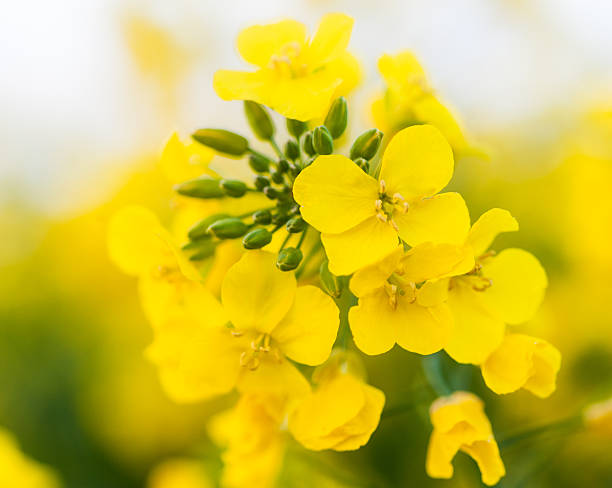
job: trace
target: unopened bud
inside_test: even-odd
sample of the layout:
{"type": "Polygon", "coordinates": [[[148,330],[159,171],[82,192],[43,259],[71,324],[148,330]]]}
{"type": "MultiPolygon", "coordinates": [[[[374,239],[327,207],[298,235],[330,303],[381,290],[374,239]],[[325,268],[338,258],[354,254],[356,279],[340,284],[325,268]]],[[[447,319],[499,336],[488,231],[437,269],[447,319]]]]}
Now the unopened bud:
{"type": "Polygon", "coordinates": [[[286,230],[290,233],[299,233],[303,231],[306,227],[306,223],[300,216],[296,216],[287,221],[286,226],[286,230]]]}
{"type": "Polygon", "coordinates": [[[188,229],[188,238],[193,241],[194,240],[202,239],[206,237],[210,237],[210,234],[208,232],[208,228],[214,223],[219,220],[226,219],[230,217],[228,214],[224,214],[220,213],[209,216],[198,222],[188,229]]]}
{"type": "Polygon", "coordinates": [[[261,105],[252,101],[246,100],[244,103],[245,114],[250,125],[253,131],[258,138],[264,140],[269,140],[273,137],[275,130],[272,120],[266,109],[261,105]]]}
{"type": "Polygon", "coordinates": [[[232,217],[230,218],[222,219],[215,222],[209,226],[208,231],[218,238],[221,239],[231,239],[243,236],[248,230],[248,226],[241,220],[238,218],[232,217]]]}
{"type": "Polygon", "coordinates": [[[328,260],[324,260],[320,267],[320,279],[323,290],[331,296],[337,298],[341,295],[342,291],[342,281],[337,277],[330,272],[328,268],[328,260]]]}
{"type": "Polygon", "coordinates": [[[304,151],[307,155],[312,156],[316,154],[316,153],[313,146],[313,139],[312,132],[307,132],[302,143],[304,151]]]}
{"type": "Polygon", "coordinates": [[[271,200],[278,198],[279,194],[279,192],[274,188],[270,186],[268,186],[263,189],[263,192],[266,196],[268,198],[271,200]]]}
{"type": "Polygon", "coordinates": [[[277,258],[276,266],[282,271],[290,271],[296,269],[299,265],[301,261],[303,256],[301,250],[296,248],[290,247],[291,248],[286,248],[280,251],[277,258]]]}
{"type": "Polygon", "coordinates": [[[281,225],[286,223],[289,219],[289,215],[281,211],[272,216],[272,223],[276,225],[281,225]]]}
{"type": "Polygon", "coordinates": [[[210,257],[214,255],[216,248],[216,243],[210,239],[206,240],[193,241],[182,247],[183,251],[193,252],[189,257],[189,261],[200,261],[210,257]]]}
{"type": "Polygon", "coordinates": [[[312,144],[315,151],[320,155],[330,155],[333,151],[333,139],[328,129],[324,126],[319,126],[314,129],[312,139],[312,144]]]}
{"type": "Polygon", "coordinates": [[[243,247],[247,249],[259,249],[265,246],[271,242],[272,238],[272,234],[267,230],[262,228],[258,228],[251,231],[247,233],[244,237],[242,241],[243,247]]]}
{"type": "Polygon", "coordinates": [[[272,221],[272,216],[270,211],[268,210],[259,210],[254,212],[252,216],[253,220],[254,223],[262,225],[269,225],[272,221]]]}
{"type": "Polygon", "coordinates": [[[227,195],[233,198],[239,198],[243,196],[247,191],[247,186],[243,181],[237,180],[223,179],[225,180],[221,180],[220,185],[221,187],[227,195]]]}
{"type": "Polygon", "coordinates": [[[350,157],[353,161],[358,158],[362,158],[369,160],[374,157],[382,141],[383,133],[377,129],[374,128],[367,131],[360,135],[354,142],[350,151],[350,157]]]}
{"type": "Polygon", "coordinates": [[[254,172],[261,173],[267,172],[269,168],[270,160],[264,156],[256,153],[249,156],[249,165],[254,172]]]}
{"type": "Polygon", "coordinates": [[[333,102],[325,119],[324,124],[329,131],[333,139],[337,139],[343,134],[346,129],[348,121],[348,108],[346,100],[344,97],[339,97],[333,102]]]}
{"type": "Polygon", "coordinates": [[[285,159],[280,159],[277,164],[277,167],[278,171],[285,173],[290,167],[289,162],[285,159]]]}
{"type": "Polygon", "coordinates": [[[262,190],[270,185],[270,183],[269,179],[263,176],[259,175],[255,178],[254,186],[255,184],[255,188],[261,191],[262,190]]]}
{"type": "Polygon", "coordinates": [[[297,139],[299,139],[302,134],[307,130],[307,124],[304,122],[292,119],[287,119],[286,125],[289,133],[291,135],[297,139]]]}
{"type": "Polygon", "coordinates": [[[366,173],[370,172],[369,171],[370,166],[368,161],[366,159],[359,157],[361,158],[357,158],[354,162],[366,173]]]}
{"type": "Polygon", "coordinates": [[[199,129],[192,136],[193,139],[200,143],[213,149],[218,152],[232,156],[241,156],[247,152],[249,146],[247,139],[239,135],[229,131],[221,129],[199,129]]]}
{"type": "Polygon", "coordinates": [[[225,193],[221,187],[218,180],[207,177],[198,178],[186,181],[175,186],[174,189],[181,195],[190,197],[206,199],[215,198],[219,198],[225,196],[225,193]]]}
{"type": "Polygon", "coordinates": [[[275,183],[279,184],[283,182],[283,173],[280,171],[276,170],[272,170],[270,173],[271,180],[275,183]]]}
{"type": "Polygon", "coordinates": [[[298,145],[295,141],[291,140],[288,140],[285,146],[285,155],[291,160],[295,160],[299,157],[300,153],[300,150],[298,145]]]}

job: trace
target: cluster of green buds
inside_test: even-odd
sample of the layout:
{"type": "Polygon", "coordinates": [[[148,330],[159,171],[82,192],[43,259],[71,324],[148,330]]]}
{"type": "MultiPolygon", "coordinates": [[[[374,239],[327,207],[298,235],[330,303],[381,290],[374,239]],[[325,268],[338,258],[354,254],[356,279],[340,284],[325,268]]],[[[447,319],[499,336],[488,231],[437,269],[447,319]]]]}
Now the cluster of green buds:
{"type": "MultiPolygon", "coordinates": [[[[269,244],[277,231],[284,229],[286,236],[277,257],[277,267],[283,271],[295,270],[303,260],[302,248],[309,226],[301,217],[299,205],[294,201],[292,191],[294,181],[301,171],[312,163],[317,156],[333,154],[335,142],[345,133],[348,122],[348,107],[344,97],[339,97],[332,104],[322,125],[309,129],[308,123],[286,118],[286,126],[289,137],[282,148],[275,142],[276,127],[267,109],[260,104],[250,101],[244,101],[244,111],[249,124],[257,138],[270,144],[275,156],[270,156],[254,149],[246,138],[233,132],[221,129],[199,129],[191,135],[195,141],[212,149],[219,154],[235,158],[248,157],[248,165],[254,173],[253,181],[248,183],[235,179],[220,179],[203,176],[181,183],[174,188],[180,195],[202,199],[240,198],[251,192],[260,192],[272,201],[270,206],[240,215],[221,213],[209,216],[193,225],[188,233],[189,242],[182,248],[190,253],[190,259],[194,261],[202,260],[212,255],[218,242],[229,239],[241,239],[244,249],[260,249],[269,244]],[[287,246],[292,236],[299,236],[295,246],[287,246]]],[[[376,154],[382,139],[382,133],[376,129],[370,129],[357,138],[350,149],[350,158],[365,172],[371,172],[370,162],[376,154]]],[[[340,293],[337,279],[322,265],[321,276],[327,290],[333,296],[340,293]]]]}

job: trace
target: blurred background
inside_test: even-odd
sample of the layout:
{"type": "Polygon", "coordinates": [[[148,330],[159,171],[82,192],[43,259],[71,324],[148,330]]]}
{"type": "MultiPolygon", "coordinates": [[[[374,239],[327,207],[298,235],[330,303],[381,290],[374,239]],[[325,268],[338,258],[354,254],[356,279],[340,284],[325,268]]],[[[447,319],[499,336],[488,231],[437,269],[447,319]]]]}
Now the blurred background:
{"type": "MultiPolygon", "coordinates": [[[[176,406],[162,392],[153,367],[142,355],[152,336],[138,303],[135,280],[121,274],[106,258],[105,227],[110,214],[127,203],[145,204],[163,216],[169,213],[170,186],[156,165],[160,151],[173,130],[185,136],[198,127],[220,127],[247,132],[240,102],[221,102],[212,90],[212,75],[216,69],[242,67],[233,42],[241,27],[292,16],[313,28],[326,11],[344,11],[356,19],[350,48],[362,62],[364,82],[350,100],[353,134],[372,126],[370,102],[383,87],[375,65],[379,55],[410,48],[422,63],[436,93],[460,120],[468,138],[484,155],[460,159],[452,186],[464,194],[474,219],[491,206],[507,208],[519,219],[521,232],[501,238],[498,245],[517,245],[538,255],[550,275],[550,289],[538,317],[521,329],[556,344],[564,356],[556,394],[544,401],[522,392],[500,398],[486,391],[477,371],[464,370],[460,380],[483,397],[498,437],[578,413],[585,405],[612,395],[612,103],[612,2],[561,0],[419,0],[307,0],[211,1],[62,0],[13,2],[4,6],[0,27],[0,235],[0,426],[25,455],[49,467],[43,469],[63,487],[214,487],[220,464],[219,451],[208,439],[206,423],[219,404],[176,406]],[[201,473],[191,476],[193,466],[166,460],[178,457],[200,460],[201,473]],[[183,484],[171,484],[173,470],[183,473],[183,484]]],[[[366,449],[348,454],[289,455],[279,486],[362,486],[351,473],[366,473],[376,486],[480,486],[476,467],[466,458],[456,460],[457,476],[450,482],[429,480],[424,473],[425,448],[430,429],[424,408],[386,416],[366,449]]],[[[502,451],[509,475],[500,486],[612,487],[610,440],[585,431],[571,436],[550,435],[512,445],[502,451]]],[[[389,392],[388,405],[410,395],[402,381],[420,366],[417,358],[399,352],[367,360],[371,383],[389,392]]]]}

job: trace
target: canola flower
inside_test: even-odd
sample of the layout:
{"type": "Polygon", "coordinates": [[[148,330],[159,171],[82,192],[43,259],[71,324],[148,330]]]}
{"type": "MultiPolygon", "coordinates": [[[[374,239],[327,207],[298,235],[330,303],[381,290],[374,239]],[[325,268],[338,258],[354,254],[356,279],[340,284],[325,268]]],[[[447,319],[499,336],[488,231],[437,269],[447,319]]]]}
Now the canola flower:
{"type": "MultiPolygon", "coordinates": [[[[237,392],[237,404],[211,421],[211,437],[223,450],[222,487],[275,486],[291,437],[306,450],[356,450],[370,442],[383,416],[388,393],[368,383],[360,354],[382,355],[398,344],[402,349],[436,361],[444,351],[457,362],[479,366],[486,385],[499,395],[525,389],[542,398],[553,394],[561,361],[560,351],[546,341],[505,327],[526,323],[535,315],[548,284],[547,276],[536,257],[521,249],[492,250],[497,234],[518,230],[518,223],[508,211],[495,208],[483,214],[472,226],[465,201],[459,193],[443,191],[453,177],[455,156],[466,145],[456,122],[425,86],[423,70],[410,53],[382,57],[379,64],[389,91],[375,106],[381,125],[359,135],[347,149],[349,112],[346,96],[358,81],[358,64],[347,50],[353,21],[343,14],[326,15],[312,39],[307,39],[304,25],[290,20],[247,28],[238,37],[238,50],[245,60],[258,68],[255,72],[217,71],[213,86],[223,100],[244,100],[245,117],[260,145],[226,128],[196,129],[189,144],[172,134],[162,155],[162,164],[182,204],[180,232],[170,232],[146,209],[131,207],[119,212],[109,224],[110,257],[126,272],[139,278],[142,304],[153,326],[154,338],[147,351],[168,394],[178,402],[198,402],[237,392]],[[250,181],[222,176],[207,167],[212,157],[239,159],[253,171],[250,181]],[[270,108],[286,118],[287,140],[281,145],[270,108]],[[230,259],[222,252],[229,243],[237,253],[230,259]],[[383,128],[392,136],[383,150],[383,128]]],[[[452,460],[459,450],[475,459],[485,484],[494,485],[506,472],[482,400],[469,391],[455,391],[447,384],[430,411],[433,429],[427,453],[426,472],[433,478],[450,478],[453,474],[452,460]]],[[[425,378],[431,380],[429,366],[424,362],[425,378]]]]}

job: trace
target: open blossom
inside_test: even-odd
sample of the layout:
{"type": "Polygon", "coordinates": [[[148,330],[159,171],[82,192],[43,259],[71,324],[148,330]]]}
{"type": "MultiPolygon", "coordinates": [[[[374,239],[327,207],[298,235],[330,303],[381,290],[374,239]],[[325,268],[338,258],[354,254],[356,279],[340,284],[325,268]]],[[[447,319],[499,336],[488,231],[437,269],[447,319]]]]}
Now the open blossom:
{"type": "Polygon", "coordinates": [[[544,340],[535,338],[522,334],[507,334],[500,345],[486,360],[481,366],[482,374],[485,382],[490,389],[498,394],[510,393],[519,389],[523,388],[542,398],[548,397],[556,389],[556,376],[561,364],[561,354],[556,348],[544,340]]]}
{"type": "Polygon", "coordinates": [[[439,398],[430,406],[430,417],[433,428],[429,443],[426,464],[426,468],[428,475],[434,478],[451,479],[454,473],[452,462],[457,452],[461,451],[467,454],[476,461],[480,470],[483,483],[490,486],[496,484],[505,474],[505,468],[500,456],[499,449],[495,440],[490,423],[484,412],[483,403],[478,397],[468,392],[456,392],[449,396],[439,398]]]}
{"type": "Polygon", "coordinates": [[[328,14],[322,19],[317,31],[312,38],[308,40],[305,26],[297,21],[285,20],[272,24],[252,26],[242,31],[238,37],[237,48],[244,60],[258,68],[255,72],[222,70],[215,72],[214,83],[215,92],[224,100],[251,100],[268,106],[287,118],[306,121],[324,116],[333,98],[346,94],[354,88],[360,78],[360,69],[356,60],[347,50],[354,20],[343,14],[328,14]]]}
{"type": "Polygon", "coordinates": [[[181,141],[177,133],[173,133],[167,142],[162,152],[159,164],[165,175],[171,183],[178,183],[198,177],[204,174],[215,174],[207,167],[214,157],[215,152],[209,148],[196,142],[184,143],[181,141]]]}
{"type": "Polygon", "coordinates": [[[149,357],[166,372],[166,387],[175,393],[174,397],[183,401],[192,401],[226,393],[237,387],[242,391],[260,391],[299,396],[308,390],[308,383],[287,358],[303,364],[316,365],[323,363],[329,355],[338,330],[338,311],[332,299],[314,286],[297,287],[294,275],[282,272],[275,267],[275,255],[262,251],[253,251],[245,254],[227,273],[222,286],[222,303],[210,308],[206,313],[170,322],[160,329],[149,351],[149,357]]]}
{"type": "Polygon", "coordinates": [[[300,204],[303,218],[322,233],[321,239],[329,259],[329,268],[336,275],[347,275],[382,259],[400,245],[399,238],[412,247],[424,242],[445,243],[460,243],[464,241],[469,227],[469,215],[463,198],[457,193],[437,193],[449,183],[453,172],[453,157],[451,149],[438,130],[431,126],[414,126],[402,130],[391,140],[382,157],[382,166],[378,180],[362,171],[352,160],[340,155],[320,156],[299,174],[294,183],[294,198],[300,204]]]}

